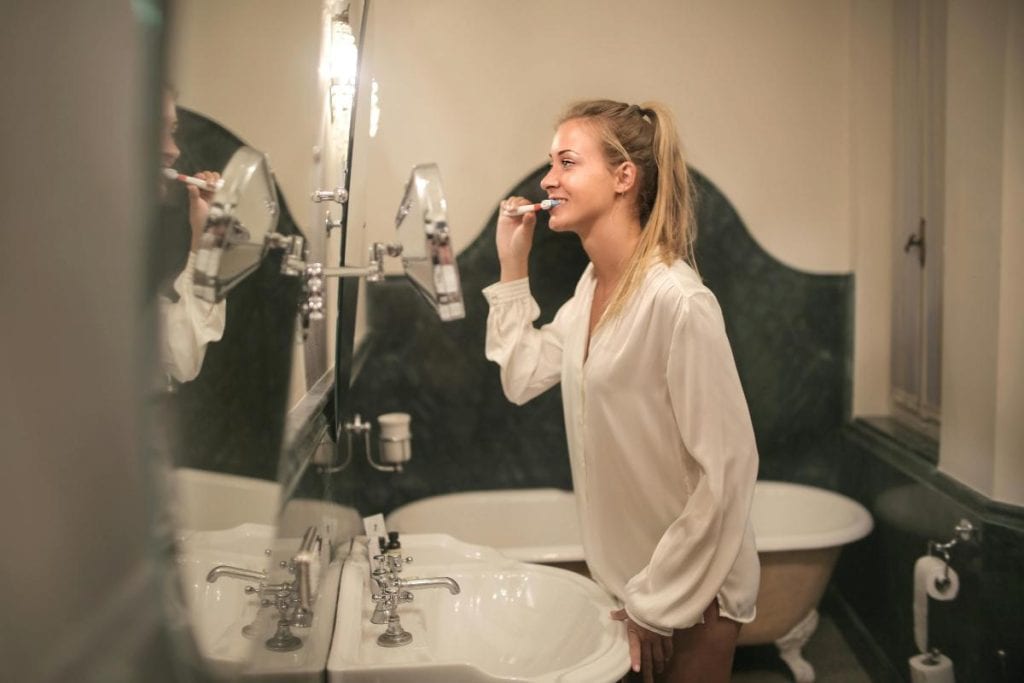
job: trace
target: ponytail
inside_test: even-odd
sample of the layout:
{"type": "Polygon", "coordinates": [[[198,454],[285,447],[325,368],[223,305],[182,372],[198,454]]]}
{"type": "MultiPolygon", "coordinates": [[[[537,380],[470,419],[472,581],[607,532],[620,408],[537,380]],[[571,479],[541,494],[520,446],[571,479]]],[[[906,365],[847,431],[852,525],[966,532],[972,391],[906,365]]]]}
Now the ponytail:
{"type": "Polygon", "coordinates": [[[627,262],[624,272],[598,325],[618,315],[628,300],[641,284],[648,269],[657,259],[668,265],[680,258],[696,270],[694,247],[696,231],[693,191],[673,116],[665,106],[654,101],[639,106],[604,100],[595,100],[573,104],[561,118],[559,123],[574,119],[586,119],[595,124],[603,142],[604,153],[611,169],[628,160],[638,168],[637,213],[642,228],[640,240],[627,262]]]}

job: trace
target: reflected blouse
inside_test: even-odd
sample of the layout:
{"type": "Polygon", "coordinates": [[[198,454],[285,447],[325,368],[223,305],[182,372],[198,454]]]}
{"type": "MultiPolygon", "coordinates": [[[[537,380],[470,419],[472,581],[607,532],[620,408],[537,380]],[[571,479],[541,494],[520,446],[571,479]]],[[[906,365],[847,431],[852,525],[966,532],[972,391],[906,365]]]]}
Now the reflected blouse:
{"type": "Polygon", "coordinates": [[[717,597],[721,615],[742,623],[754,620],[760,568],[749,514],[758,464],[752,424],[716,298],[689,266],[680,260],[672,265],[654,264],[620,315],[597,326],[584,354],[595,282],[592,264],[585,270],[571,299],[562,306],[551,323],[538,329],[532,326],[541,311],[530,293],[528,279],[491,285],[483,291],[491,307],[487,323],[486,357],[499,364],[503,390],[510,401],[521,405],[561,381],[568,447],[585,557],[593,577],[622,602],[633,621],[663,635],[701,623],[704,610],[717,597]]]}
{"type": "Polygon", "coordinates": [[[193,293],[193,281],[195,252],[190,252],[185,269],[178,276],[172,285],[179,299],[175,302],[164,296],[159,296],[161,361],[164,371],[178,382],[189,382],[197,377],[202,367],[207,345],[222,338],[226,322],[226,301],[213,304],[200,299],[193,293]]]}

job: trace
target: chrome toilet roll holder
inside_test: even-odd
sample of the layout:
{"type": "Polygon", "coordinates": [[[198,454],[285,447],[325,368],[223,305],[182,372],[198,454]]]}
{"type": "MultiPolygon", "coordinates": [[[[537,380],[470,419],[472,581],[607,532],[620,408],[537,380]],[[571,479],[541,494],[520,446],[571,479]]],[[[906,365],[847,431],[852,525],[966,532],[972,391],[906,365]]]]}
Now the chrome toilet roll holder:
{"type": "Polygon", "coordinates": [[[949,573],[950,565],[950,550],[959,544],[973,541],[977,532],[976,528],[969,520],[962,518],[954,528],[954,537],[943,544],[933,540],[928,540],[928,555],[941,556],[945,565],[943,577],[935,580],[936,588],[944,592],[950,585],[949,573]]]}

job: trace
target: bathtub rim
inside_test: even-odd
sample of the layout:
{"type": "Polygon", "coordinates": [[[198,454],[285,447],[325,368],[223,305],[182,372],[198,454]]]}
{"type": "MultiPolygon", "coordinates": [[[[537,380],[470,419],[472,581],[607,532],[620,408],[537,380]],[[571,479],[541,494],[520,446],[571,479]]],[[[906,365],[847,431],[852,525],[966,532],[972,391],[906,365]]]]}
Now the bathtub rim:
{"type": "Polygon", "coordinates": [[[775,533],[759,538],[755,532],[755,544],[758,552],[778,552],[821,549],[847,545],[865,537],[874,529],[874,521],[869,511],[857,501],[835,491],[821,487],[791,482],[772,480],[757,480],[757,487],[764,492],[788,493],[790,495],[816,496],[821,500],[840,506],[850,515],[850,521],[846,525],[824,531],[784,533],[775,533]]]}
{"type": "MultiPolygon", "coordinates": [[[[514,489],[487,489],[452,492],[430,496],[405,503],[386,515],[386,526],[390,529],[393,516],[400,513],[400,517],[413,514],[417,508],[428,503],[451,501],[472,502],[479,500],[489,501],[499,496],[513,496],[519,502],[562,502],[568,504],[573,511],[575,522],[576,509],[575,492],[555,487],[531,487],[514,489]]],[[[585,561],[582,542],[565,544],[501,546],[487,546],[493,547],[507,557],[520,561],[536,563],[568,563],[585,561]]],[[[481,543],[471,540],[464,540],[468,543],[481,543]]],[[[415,531],[411,533],[429,533],[422,531],[415,531]]]]}
{"type": "MultiPolygon", "coordinates": [[[[869,511],[857,501],[835,491],[818,486],[775,480],[758,480],[755,485],[755,499],[759,490],[765,495],[802,496],[806,499],[814,498],[816,503],[841,507],[848,520],[843,526],[811,532],[805,531],[776,533],[758,535],[755,528],[755,545],[759,553],[812,550],[846,545],[866,537],[874,529],[874,521],[869,511]]],[[[479,500],[485,501],[502,496],[513,496],[518,502],[534,500],[541,501],[573,499],[572,507],[575,511],[575,492],[552,487],[537,487],[533,488],[474,490],[447,493],[414,500],[400,506],[387,515],[388,520],[401,511],[403,516],[426,504],[453,501],[473,502],[479,500]]],[[[530,562],[568,562],[584,560],[582,543],[553,545],[523,545],[500,548],[500,552],[513,559],[530,562]]]]}

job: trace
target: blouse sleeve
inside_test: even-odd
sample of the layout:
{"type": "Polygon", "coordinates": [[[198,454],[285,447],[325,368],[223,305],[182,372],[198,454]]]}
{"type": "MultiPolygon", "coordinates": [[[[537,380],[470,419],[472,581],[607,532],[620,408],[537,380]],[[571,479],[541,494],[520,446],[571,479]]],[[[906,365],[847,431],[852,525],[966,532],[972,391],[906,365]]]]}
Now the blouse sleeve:
{"type": "Polygon", "coordinates": [[[195,253],[190,253],[186,267],[173,283],[174,290],[178,295],[178,300],[174,302],[162,296],[158,299],[161,319],[161,359],[165,372],[179,382],[187,382],[196,378],[202,367],[207,345],[222,338],[226,322],[226,300],[215,304],[198,299],[192,289],[195,253]]]}
{"type": "Polygon", "coordinates": [[[573,299],[563,305],[552,322],[538,329],[532,325],[540,315],[540,309],[530,292],[528,279],[494,284],[484,289],[483,293],[490,306],[486,331],[485,356],[499,365],[501,382],[506,397],[515,404],[522,405],[558,383],[561,377],[563,344],[567,314],[573,299]]]}
{"type": "Polygon", "coordinates": [[[667,365],[667,378],[672,411],[686,451],[693,457],[702,472],[680,516],[668,527],[656,547],[648,564],[626,584],[626,610],[636,622],[668,636],[672,628],[686,628],[702,621],[702,613],[721,590],[741,551],[747,532],[749,512],[758,469],[758,456],[749,412],[717,302],[711,294],[699,294],[683,299],[677,312],[667,365]]]}

